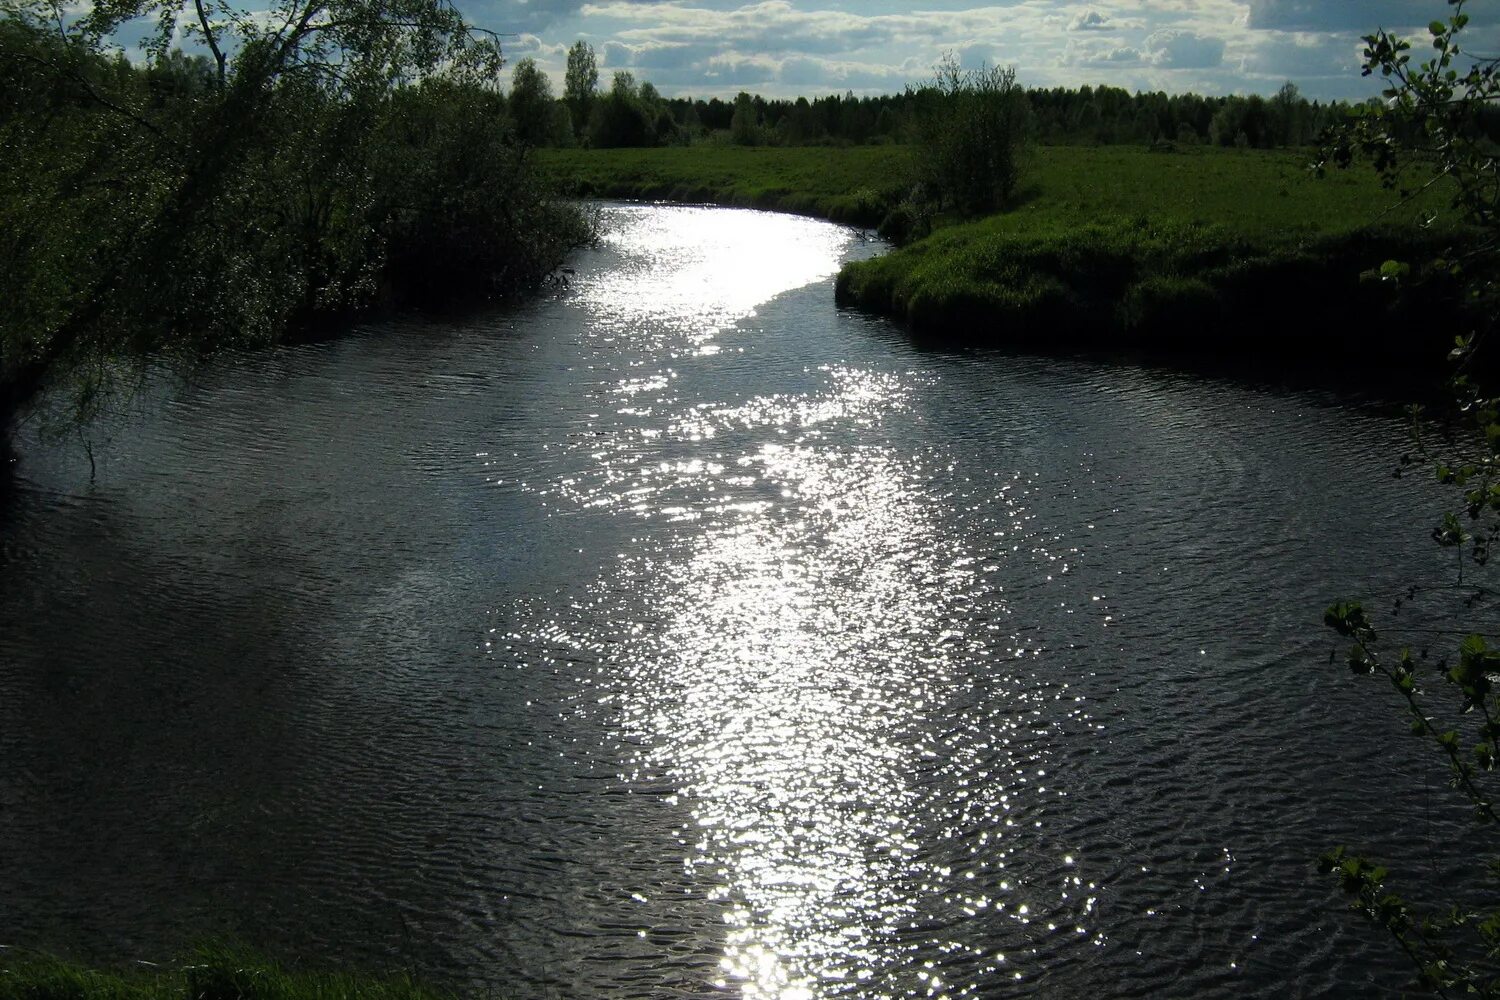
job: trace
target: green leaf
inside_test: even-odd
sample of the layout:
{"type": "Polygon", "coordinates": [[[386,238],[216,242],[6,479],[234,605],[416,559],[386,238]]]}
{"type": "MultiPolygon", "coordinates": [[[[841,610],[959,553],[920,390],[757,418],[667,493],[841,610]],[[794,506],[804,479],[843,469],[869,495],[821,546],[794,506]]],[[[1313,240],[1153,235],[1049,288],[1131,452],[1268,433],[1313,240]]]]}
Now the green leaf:
{"type": "Polygon", "coordinates": [[[1361,605],[1357,602],[1338,602],[1325,610],[1323,623],[1342,635],[1351,636],[1358,632],[1370,628],[1361,605]]]}
{"type": "Polygon", "coordinates": [[[1380,267],[1378,273],[1382,281],[1398,282],[1407,277],[1411,269],[1409,264],[1394,260],[1387,260],[1380,267]]]}

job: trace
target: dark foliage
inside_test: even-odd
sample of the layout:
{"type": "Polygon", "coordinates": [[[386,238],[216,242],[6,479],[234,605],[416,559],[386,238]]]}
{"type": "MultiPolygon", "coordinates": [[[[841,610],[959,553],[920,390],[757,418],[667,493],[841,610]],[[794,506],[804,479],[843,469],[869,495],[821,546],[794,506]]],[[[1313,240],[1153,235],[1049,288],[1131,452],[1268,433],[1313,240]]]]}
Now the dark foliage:
{"type": "Polygon", "coordinates": [[[439,0],[373,5],[364,0],[286,0],[271,31],[225,7],[203,6],[196,31],[216,57],[188,57],[156,44],[144,69],[105,54],[103,41],[131,17],[155,18],[165,40],[180,9],[170,4],[96,7],[72,24],[49,22],[42,7],[11,6],[0,27],[0,232],[0,419],[6,420],[47,385],[70,382],[79,418],[86,418],[132,358],[192,357],[223,348],[251,346],[373,306],[418,303],[474,290],[502,295],[537,284],[587,232],[577,211],[549,203],[514,141],[503,99],[493,86],[500,51],[439,0]]]}

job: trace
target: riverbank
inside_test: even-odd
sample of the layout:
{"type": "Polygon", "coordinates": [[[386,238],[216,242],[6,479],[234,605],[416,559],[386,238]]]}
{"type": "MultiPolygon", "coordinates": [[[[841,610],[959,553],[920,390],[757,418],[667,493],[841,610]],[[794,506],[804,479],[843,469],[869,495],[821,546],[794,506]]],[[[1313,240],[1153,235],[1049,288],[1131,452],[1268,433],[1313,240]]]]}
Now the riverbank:
{"type": "MultiPolygon", "coordinates": [[[[1317,179],[1307,169],[1308,153],[1187,147],[1166,153],[1127,147],[1043,147],[1035,150],[1013,209],[980,221],[947,226],[883,257],[846,265],[836,285],[840,304],[890,316],[926,338],[978,346],[1011,346],[1030,350],[1089,349],[1208,354],[1274,350],[1289,357],[1338,357],[1350,363],[1401,364],[1447,353],[1410,334],[1412,326],[1436,330],[1445,344],[1459,323],[1451,288],[1438,282],[1398,297],[1394,282],[1369,279],[1388,258],[1421,261],[1439,254],[1463,234],[1421,225],[1425,214],[1446,206],[1447,192],[1436,187],[1410,202],[1383,188],[1371,171],[1355,169],[1317,179]]],[[[911,149],[889,146],[838,148],[699,147],[637,150],[546,150],[539,164],[566,191],[578,195],[724,204],[802,213],[865,226],[877,225],[903,198],[911,149]]]]}
{"type": "Polygon", "coordinates": [[[124,971],[94,968],[47,956],[18,954],[0,949],[0,1000],[357,1000],[452,1000],[452,994],[421,985],[407,975],[368,976],[334,972],[293,971],[263,957],[232,950],[206,949],[172,965],[137,964],[124,971]]]}
{"type": "Polygon", "coordinates": [[[1355,367],[1440,363],[1461,320],[1459,292],[1450,279],[1404,288],[1380,277],[1380,267],[1391,257],[1420,261],[1440,256],[1458,234],[1385,226],[1334,232],[1245,234],[1225,226],[1114,216],[1079,225],[1038,225],[1007,215],[941,230],[930,238],[878,258],[846,265],[835,284],[838,303],[897,318],[919,336],[975,346],[1054,350],[1086,349],[1215,357],[1271,353],[1287,362],[1328,360],[1355,367]]]}

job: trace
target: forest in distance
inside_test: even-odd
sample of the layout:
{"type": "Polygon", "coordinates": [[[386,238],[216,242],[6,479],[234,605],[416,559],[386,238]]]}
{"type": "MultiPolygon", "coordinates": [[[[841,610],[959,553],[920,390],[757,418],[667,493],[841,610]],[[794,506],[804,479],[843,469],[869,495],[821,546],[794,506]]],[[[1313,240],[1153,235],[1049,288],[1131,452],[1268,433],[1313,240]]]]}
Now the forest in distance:
{"type": "MultiPolygon", "coordinates": [[[[12,444],[34,423],[80,439],[155,371],[193,372],[207,359],[348,333],[369,317],[494,314],[569,292],[570,260],[602,242],[596,199],[732,206],[814,216],[857,228],[880,249],[841,260],[830,289],[837,305],[888,318],[925,347],[1147,359],[1249,374],[1255,365],[1300,366],[1341,379],[1381,376],[1444,406],[1441,417],[1413,408],[1413,443],[1396,476],[1421,471],[1452,501],[1431,539],[1459,561],[1459,620],[1489,599],[1483,575],[1500,534],[1500,399],[1487,392],[1499,363],[1490,342],[1500,282],[1500,59],[1467,54],[1465,0],[1438,3],[1427,35],[1414,44],[1380,29],[1365,39],[1364,66],[1387,90],[1364,102],[1310,99],[1290,80],[1272,94],[1176,94],[1099,85],[1033,88],[1012,67],[940,61],[929,79],[900,93],[796,97],[667,95],[626,69],[605,76],[589,41],[572,45],[562,81],[505,54],[505,39],[472,23],[450,0],[276,0],[269,17],[236,16],[234,6],[132,0],[87,4],[65,17],[52,0],[0,0],[0,494],[13,487],[26,459],[12,444]],[[150,28],[140,52],[122,52],[116,35],[141,22],[150,28]]],[[[1440,647],[1392,642],[1400,624],[1342,598],[1323,617],[1350,672],[1385,682],[1421,746],[1450,775],[1453,794],[1489,833],[1500,819],[1491,787],[1500,759],[1500,652],[1475,633],[1440,647]]],[[[1321,873],[1375,927],[1422,991],[1500,997],[1500,919],[1493,848],[1478,840],[1462,885],[1416,879],[1396,894],[1386,865],[1337,847],[1321,859],[1321,873]]],[[[447,997],[404,974],[372,979],[312,973],[234,948],[208,948],[175,966],[106,973],[0,945],[0,1000],[258,1000],[369,996],[409,1000],[447,997]]]]}
{"type": "MultiPolygon", "coordinates": [[[[816,146],[907,144],[914,138],[925,93],[942,87],[939,80],[895,94],[857,96],[853,93],[770,99],[743,91],[731,100],[685,96],[664,97],[649,80],[638,80],[630,70],[616,70],[603,88],[594,47],[581,39],[570,49],[562,94],[530,58],[519,61],[512,70],[509,93],[519,136],[538,146],[606,148],[690,145],[707,141],[739,145],[816,146]]],[[[1263,149],[1306,146],[1354,110],[1349,102],[1308,100],[1290,80],[1269,98],[1256,94],[1216,96],[1129,91],[1108,85],[1025,89],[1031,135],[1047,144],[1150,145],[1161,143],[1263,149]]]]}

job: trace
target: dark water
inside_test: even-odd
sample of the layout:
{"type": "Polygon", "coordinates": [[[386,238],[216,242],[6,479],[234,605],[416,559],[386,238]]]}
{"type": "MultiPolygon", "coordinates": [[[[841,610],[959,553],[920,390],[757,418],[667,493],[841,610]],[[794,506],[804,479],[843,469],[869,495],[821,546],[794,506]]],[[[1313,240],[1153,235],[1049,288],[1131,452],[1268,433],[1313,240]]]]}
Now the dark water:
{"type": "Polygon", "coordinates": [[[609,245],[581,260],[571,291],[516,314],[446,326],[380,327],[343,340],[219,363],[185,387],[162,379],[138,417],[94,430],[97,482],[77,445],[25,442],[24,479],[0,527],[0,941],[98,958],[165,958],[204,936],[233,935],[275,952],[375,968],[401,965],[523,997],[1269,996],[1370,993],[1403,982],[1375,939],[1311,872],[1317,852],[1339,842],[1418,856],[1428,878],[1448,862],[1424,847],[1451,832],[1441,773],[1414,763],[1403,721],[1375,687],[1329,665],[1320,608],[1339,595],[1383,592],[1442,570],[1423,531],[1436,498],[1388,474],[1406,434],[1402,419],[1355,399],[1084,362],[923,353],[889,325],[833,309],[830,281],[840,259],[872,251],[845,229],[794,218],[716,209],[609,208],[609,245]]]}

